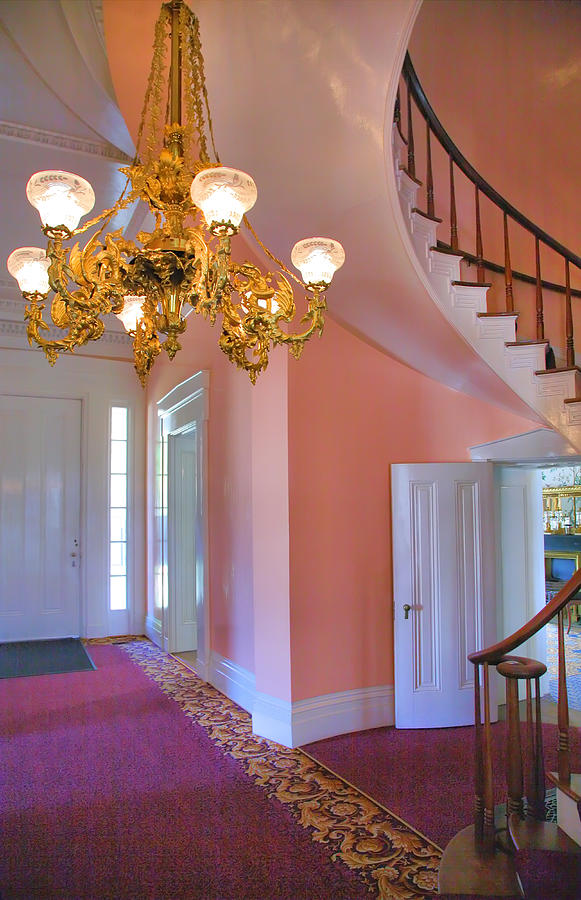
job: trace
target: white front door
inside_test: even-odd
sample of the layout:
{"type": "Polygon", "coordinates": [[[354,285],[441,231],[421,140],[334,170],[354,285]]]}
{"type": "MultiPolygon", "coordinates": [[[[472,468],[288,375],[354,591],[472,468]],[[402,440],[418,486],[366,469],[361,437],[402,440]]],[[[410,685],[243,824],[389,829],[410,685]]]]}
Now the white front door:
{"type": "Polygon", "coordinates": [[[394,592],[395,698],[395,723],[397,728],[424,728],[472,724],[474,720],[473,667],[466,657],[470,653],[496,641],[496,588],[493,467],[490,463],[392,464],[392,513],[394,592]]]}
{"type": "Polygon", "coordinates": [[[81,401],[9,396],[0,396],[0,641],[11,641],[76,636],[80,634],[79,543],[80,505],[80,447],[81,401]]]}
{"type": "Polygon", "coordinates": [[[199,434],[195,425],[185,433],[170,434],[168,438],[168,603],[170,622],[169,650],[174,653],[197,650],[197,603],[196,566],[197,562],[196,531],[198,520],[198,473],[197,466],[199,450],[197,440],[199,434]]]}

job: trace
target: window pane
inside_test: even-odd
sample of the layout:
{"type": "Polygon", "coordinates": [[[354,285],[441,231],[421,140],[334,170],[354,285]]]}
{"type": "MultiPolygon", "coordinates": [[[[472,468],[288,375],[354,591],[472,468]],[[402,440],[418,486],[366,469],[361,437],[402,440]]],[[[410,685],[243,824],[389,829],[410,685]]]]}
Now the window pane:
{"type": "Polygon", "coordinates": [[[126,509],[111,509],[110,514],[110,540],[111,542],[127,540],[126,527],[126,522],[127,516],[126,509]]]}
{"type": "Polygon", "coordinates": [[[111,410],[111,440],[127,440],[127,408],[119,407],[113,407],[111,410]]]}
{"type": "Polygon", "coordinates": [[[111,507],[125,507],[127,504],[127,475],[118,475],[112,474],[110,481],[110,503],[111,507]]]}
{"type": "Polygon", "coordinates": [[[110,574],[113,576],[126,575],[126,542],[112,542],[110,545],[110,574]]]}
{"type": "Polygon", "coordinates": [[[127,444],[125,441],[111,440],[111,473],[126,473],[127,469],[127,444]]]}
{"type": "Polygon", "coordinates": [[[110,610],[122,610],[126,609],[126,576],[114,576],[110,578],[110,610]]]}

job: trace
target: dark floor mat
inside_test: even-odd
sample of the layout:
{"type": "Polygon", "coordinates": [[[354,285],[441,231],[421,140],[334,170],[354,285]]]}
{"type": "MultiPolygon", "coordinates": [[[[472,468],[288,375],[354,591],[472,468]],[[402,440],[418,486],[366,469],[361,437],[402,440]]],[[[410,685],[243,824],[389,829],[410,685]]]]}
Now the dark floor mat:
{"type": "Polygon", "coordinates": [[[0,678],[5,678],[64,673],[96,669],[84,646],[78,638],[66,638],[62,639],[0,643],[0,678]]]}

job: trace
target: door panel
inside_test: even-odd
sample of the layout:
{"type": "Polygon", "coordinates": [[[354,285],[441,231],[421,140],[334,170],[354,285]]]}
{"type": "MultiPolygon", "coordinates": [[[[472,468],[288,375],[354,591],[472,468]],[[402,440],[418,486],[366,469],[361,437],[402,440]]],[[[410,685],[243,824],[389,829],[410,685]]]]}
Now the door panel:
{"type": "Polygon", "coordinates": [[[493,476],[491,465],[486,463],[392,465],[392,511],[393,533],[395,681],[396,728],[440,727],[473,723],[474,719],[473,700],[473,668],[466,658],[469,652],[495,642],[496,630],[493,476]]]}
{"type": "Polygon", "coordinates": [[[198,502],[197,494],[198,474],[197,468],[198,450],[198,433],[195,427],[183,434],[169,435],[168,442],[169,466],[168,470],[169,492],[168,525],[168,574],[169,588],[168,603],[171,627],[170,652],[181,652],[197,650],[197,606],[196,565],[196,529],[198,502]]]}
{"type": "Polygon", "coordinates": [[[0,640],[8,641],[62,637],[80,634],[79,551],[80,497],[80,439],[81,401],[2,396],[0,400],[0,615],[0,640]]]}

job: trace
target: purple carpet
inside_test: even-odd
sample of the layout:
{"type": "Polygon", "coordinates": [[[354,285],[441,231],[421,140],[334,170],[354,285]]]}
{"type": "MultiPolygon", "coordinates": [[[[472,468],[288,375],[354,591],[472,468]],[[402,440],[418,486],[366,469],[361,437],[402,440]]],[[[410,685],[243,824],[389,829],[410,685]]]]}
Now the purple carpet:
{"type": "Polygon", "coordinates": [[[3,900],[126,900],[170,900],[205,898],[264,900],[268,898],[356,898],[369,896],[363,883],[344,866],[330,862],[323,846],[313,843],[307,830],[296,826],[286,808],[271,799],[244,774],[238,762],[222,754],[200,727],[192,723],[119,648],[112,646],[91,646],[96,671],[0,681],[0,732],[3,746],[0,791],[0,894],[3,900]]]}
{"type": "MultiPolygon", "coordinates": [[[[399,816],[442,848],[462,829],[473,822],[474,808],[474,783],[473,766],[474,744],[473,729],[468,727],[425,730],[397,730],[393,727],[339,736],[307,745],[301,749],[399,816]]],[[[505,723],[496,723],[493,728],[495,803],[506,802],[505,723]]],[[[550,725],[543,725],[546,770],[557,770],[557,727],[550,725]]],[[[581,772],[581,745],[578,728],[571,730],[572,769],[581,772]]]]}

